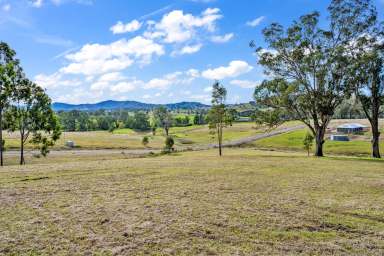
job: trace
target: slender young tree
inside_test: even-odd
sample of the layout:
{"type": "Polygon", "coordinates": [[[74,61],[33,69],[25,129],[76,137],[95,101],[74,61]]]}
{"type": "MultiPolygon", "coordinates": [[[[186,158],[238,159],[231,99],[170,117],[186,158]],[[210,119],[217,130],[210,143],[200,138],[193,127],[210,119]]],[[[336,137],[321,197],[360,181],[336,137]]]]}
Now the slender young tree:
{"type": "Polygon", "coordinates": [[[10,99],[15,87],[15,83],[17,80],[16,74],[19,67],[19,62],[15,58],[16,53],[4,42],[0,42],[0,165],[3,166],[4,162],[3,158],[3,154],[5,143],[3,137],[4,117],[4,113],[6,109],[9,105],[10,99]]]}
{"type": "Polygon", "coordinates": [[[312,134],[308,132],[307,132],[304,138],[303,142],[304,148],[307,152],[308,157],[310,155],[310,151],[312,147],[314,138],[312,134]]]}
{"type": "Polygon", "coordinates": [[[54,145],[54,142],[59,139],[61,133],[59,123],[51,107],[51,100],[42,88],[27,79],[23,79],[15,91],[13,97],[13,104],[7,113],[11,132],[18,130],[20,134],[20,165],[25,165],[24,148],[29,138],[31,138],[30,142],[38,147],[42,155],[45,156],[49,153],[49,147],[54,145]]]}
{"type": "Polygon", "coordinates": [[[212,93],[212,106],[208,113],[207,118],[209,126],[213,134],[216,134],[218,142],[219,156],[222,156],[222,148],[223,128],[232,123],[232,116],[230,112],[226,107],[225,103],[227,92],[226,88],[217,81],[213,84],[212,93]]]}
{"type": "Polygon", "coordinates": [[[153,115],[155,119],[157,124],[164,129],[165,135],[168,136],[169,134],[169,128],[171,127],[172,123],[172,115],[165,106],[161,106],[153,110],[153,115]]]}
{"type": "MultiPolygon", "coordinates": [[[[259,104],[267,106],[273,111],[285,112],[293,118],[299,119],[308,127],[315,137],[316,147],[315,156],[323,156],[323,144],[326,130],[336,109],[344,99],[349,97],[353,89],[350,79],[353,62],[351,55],[354,50],[351,44],[355,39],[367,32],[373,21],[375,14],[374,8],[369,0],[333,0],[328,9],[330,16],[330,26],[326,29],[321,28],[319,24],[320,14],[316,12],[303,16],[285,31],[282,25],[274,23],[262,31],[268,46],[267,50],[258,47],[259,62],[264,68],[271,80],[265,82],[255,90],[254,97],[259,104]]],[[[251,47],[256,46],[251,41],[251,47]]]]}

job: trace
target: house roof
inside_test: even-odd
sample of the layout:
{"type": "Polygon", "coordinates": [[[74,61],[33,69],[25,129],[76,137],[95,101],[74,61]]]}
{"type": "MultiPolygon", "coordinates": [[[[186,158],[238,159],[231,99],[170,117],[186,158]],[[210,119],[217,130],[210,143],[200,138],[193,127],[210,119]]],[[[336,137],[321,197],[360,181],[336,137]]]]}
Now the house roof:
{"type": "Polygon", "coordinates": [[[338,128],[345,128],[349,129],[362,128],[366,128],[367,126],[357,123],[346,123],[348,124],[343,124],[337,127],[338,128]]]}

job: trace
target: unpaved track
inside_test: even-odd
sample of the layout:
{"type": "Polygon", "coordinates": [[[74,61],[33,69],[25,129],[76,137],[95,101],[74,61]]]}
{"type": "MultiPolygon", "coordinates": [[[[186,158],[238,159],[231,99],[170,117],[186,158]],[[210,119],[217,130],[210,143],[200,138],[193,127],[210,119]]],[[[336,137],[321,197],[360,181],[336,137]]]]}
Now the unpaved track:
{"type": "MultiPolygon", "coordinates": [[[[73,155],[80,156],[78,155],[91,156],[89,155],[98,156],[113,155],[124,154],[134,156],[144,156],[150,153],[158,153],[162,150],[158,149],[147,148],[149,149],[80,149],[58,150],[51,150],[49,155],[56,156],[62,156],[66,155],[69,156],[73,155]]],[[[272,131],[265,133],[239,139],[223,143],[223,147],[234,147],[253,142],[262,139],[274,136],[304,128],[306,126],[300,125],[297,126],[289,127],[272,131]]],[[[202,145],[186,147],[180,147],[176,149],[179,151],[194,150],[192,151],[205,150],[219,147],[217,144],[209,144],[207,145],[202,145]]],[[[20,151],[11,151],[6,151],[5,154],[7,156],[18,156],[20,151]]],[[[31,155],[39,152],[27,150],[25,153],[31,155]]]]}

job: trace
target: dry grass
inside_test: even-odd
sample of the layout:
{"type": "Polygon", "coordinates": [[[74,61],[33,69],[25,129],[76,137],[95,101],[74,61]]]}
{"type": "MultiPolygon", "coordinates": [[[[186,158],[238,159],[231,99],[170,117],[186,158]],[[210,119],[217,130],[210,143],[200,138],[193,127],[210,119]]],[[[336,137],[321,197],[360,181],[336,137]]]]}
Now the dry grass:
{"type": "Polygon", "coordinates": [[[91,159],[61,163],[50,162],[22,167],[7,167],[0,170],[0,254],[11,255],[252,255],[258,254],[265,255],[383,255],[384,249],[384,174],[383,161],[340,158],[308,158],[299,153],[289,153],[266,152],[247,149],[225,149],[223,158],[219,158],[216,151],[189,152],[167,156],[135,159],[91,159]]]}

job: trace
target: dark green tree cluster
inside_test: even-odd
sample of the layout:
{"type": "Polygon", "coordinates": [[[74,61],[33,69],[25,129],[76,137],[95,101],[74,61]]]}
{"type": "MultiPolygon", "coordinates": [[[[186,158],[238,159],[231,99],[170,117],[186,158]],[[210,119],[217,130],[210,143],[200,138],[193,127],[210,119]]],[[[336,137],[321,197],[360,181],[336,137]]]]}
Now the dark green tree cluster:
{"type": "Polygon", "coordinates": [[[97,110],[99,111],[90,112],[73,110],[68,112],[64,111],[58,112],[59,119],[65,131],[86,131],[103,130],[110,131],[119,128],[129,128],[137,130],[150,130],[149,116],[146,112],[138,111],[131,113],[127,110],[111,111],[97,110]]]}
{"type": "Polygon", "coordinates": [[[12,132],[18,132],[20,136],[20,164],[25,164],[24,152],[25,144],[29,142],[36,146],[44,157],[49,151],[49,147],[54,145],[55,141],[59,139],[61,132],[60,126],[57,118],[51,107],[51,100],[43,89],[28,79],[25,75],[16,56],[15,51],[10,48],[6,43],[0,41],[0,139],[1,143],[0,152],[1,167],[4,163],[3,158],[3,154],[5,142],[3,139],[3,129],[5,128],[12,132]]]}
{"type": "MultiPolygon", "coordinates": [[[[382,77],[383,43],[382,23],[378,23],[376,8],[370,0],[333,0],[328,8],[329,16],[329,23],[325,27],[320,21],[320,13],[314,12],[301,17],[286,29],[278,23],[273,23],[262,31],[268,48],[257,48],[259,60],[269,78],[255,89],[254,97],[258,105],[264,107],[268,113],[264,113],[264,122],[275,125],[287,119],[299,119],[307,126],[315,138],[316,147],[315,156],[323,156],[323,144],[326,130],[337,109],[345,100],[350,98],[354,95],[358,98],[366,115],[371,123],[373,135],[372,144],[374,157],[379,157],[378,146],[378,118],[380,114],[380,107],[383,103],[383,81],[382,77]]],[[[252,41],[251,46],[256,47],[252,41]]]]}

